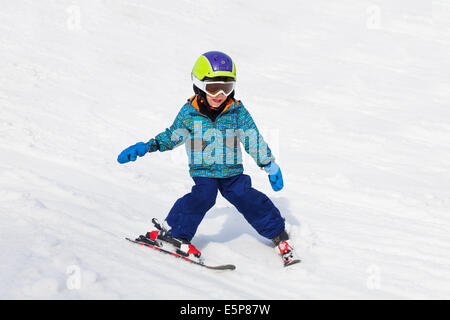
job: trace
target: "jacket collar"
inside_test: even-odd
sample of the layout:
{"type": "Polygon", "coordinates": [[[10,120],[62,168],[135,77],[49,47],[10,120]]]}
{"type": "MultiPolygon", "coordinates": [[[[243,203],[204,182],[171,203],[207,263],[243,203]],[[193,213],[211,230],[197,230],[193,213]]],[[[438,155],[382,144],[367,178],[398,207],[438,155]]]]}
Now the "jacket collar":
{"type": "MultiPolygon", "coordinates": [[[[222,114],[226,111],[230,109],[230,110],[234,108],[237,104],[238,101],[233,98],[231,99],[229,99],[221,113],[222,114]]],[[[200,112],[200,110],[197,99],[198,99],[198,96],[196,95],[192,97],[188,99],[188,100],[193,107],[198,111],[200,112]]]]}

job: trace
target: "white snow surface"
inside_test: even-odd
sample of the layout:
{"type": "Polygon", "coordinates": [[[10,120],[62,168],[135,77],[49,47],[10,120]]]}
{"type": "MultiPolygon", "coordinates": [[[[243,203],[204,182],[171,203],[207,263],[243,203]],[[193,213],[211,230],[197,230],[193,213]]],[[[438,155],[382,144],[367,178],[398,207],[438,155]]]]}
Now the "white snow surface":
{"type": "Polygon", "coordinates": [[[255,1],[211,1],[77,0],[63,1],[1,0],[0,17],[0,299],[450,299],[450,6],[446,0],[255,1]],[[272,192],[267,177],[245,153],[245,172],[251,175],[254,187],[267,194],[282,212],[302,263],[284,269],[269,240],[260,237],[235,208],[219,195],[216,206],[208,212],[193,241],[210,264],[234,263],[238,268],[231,272],[218,272],[205,269],[123,240],[150,231],[153,216],[163,221],[175,200],[190,191],[193,181],[189,176],[184,147],[166,153],[155,152],[123,166],[115,160],[122,149],[137,142],[147,141],[169,126],[182,105],[193,94],[190,73],[197,56],[212,49],[227,52],[236,62],[238,74],[237,98],[242,100],[275,154],[286,183],[281,192],[272,192]]]}

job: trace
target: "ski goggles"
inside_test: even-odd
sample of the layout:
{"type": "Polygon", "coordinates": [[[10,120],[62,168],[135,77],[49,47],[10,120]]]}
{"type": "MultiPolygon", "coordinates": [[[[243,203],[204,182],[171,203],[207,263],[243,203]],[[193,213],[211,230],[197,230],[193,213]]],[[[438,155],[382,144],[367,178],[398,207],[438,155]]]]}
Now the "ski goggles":
{"type": "Polygon", "coordinates": [[[225,96],[229,96],[233,91],[235,88],[236,82],[234,81],[203,81],[199,80],[194,76],[192,76],[192,78],[194,85],[211,96],[214,97],[218,96],[221,93],[225,95],[225,96]]]}

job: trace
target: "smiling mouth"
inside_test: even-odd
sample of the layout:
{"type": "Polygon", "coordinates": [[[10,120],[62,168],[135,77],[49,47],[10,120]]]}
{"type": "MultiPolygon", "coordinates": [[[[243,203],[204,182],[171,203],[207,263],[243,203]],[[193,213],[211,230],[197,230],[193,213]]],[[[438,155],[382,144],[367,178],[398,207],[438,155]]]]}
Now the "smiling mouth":
{"type": "Polygon", "coordinates": [[[222,99],[213,99],[213,102],[217,103],[221,103],[222,101],[222,99]]]}

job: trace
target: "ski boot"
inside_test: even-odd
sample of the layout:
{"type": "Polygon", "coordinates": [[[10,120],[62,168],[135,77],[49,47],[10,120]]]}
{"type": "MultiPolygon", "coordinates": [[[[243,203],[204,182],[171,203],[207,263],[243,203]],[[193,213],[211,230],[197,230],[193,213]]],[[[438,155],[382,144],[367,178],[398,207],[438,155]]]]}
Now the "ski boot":
{"type": "Polygon", "coordinates": [[[286,231],[284,231],[274,238],[272,240],[275,245],[275,249],[278,254],[281,255],[283,263],[285,267],[294,264],[301,262],[301,261],[297,256],[293,248],[290,244],[289,241],[289,237],[286,231]]]}
{"type": "Polygon", "coordinates": [[[157,230],[147,232],[145,236],[140,236],[139,240],[156,245],[162,247],[166,244],[170,244],[174,249],[176,253],[180,255],[196,261],[198,262],[202,262],[201,256],[201,252],[192,244],[188,240],[174,237],[171,236],[170,232],[169,227],[166,223],[160,224],[156,218],[152,218],[152,222],[157,230]]]}

